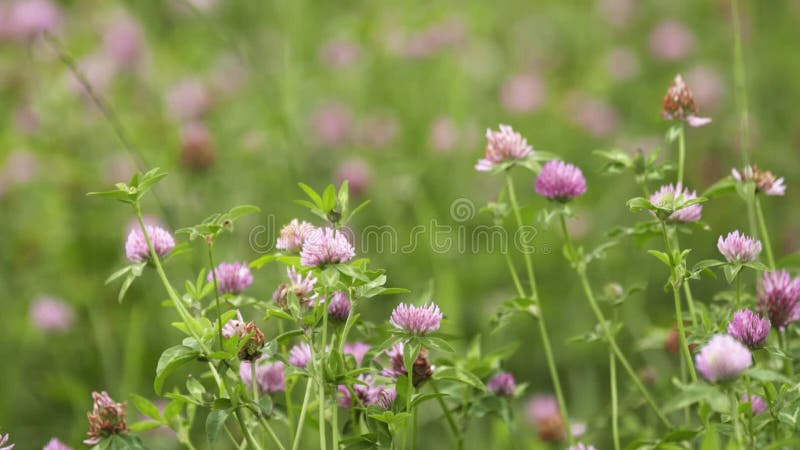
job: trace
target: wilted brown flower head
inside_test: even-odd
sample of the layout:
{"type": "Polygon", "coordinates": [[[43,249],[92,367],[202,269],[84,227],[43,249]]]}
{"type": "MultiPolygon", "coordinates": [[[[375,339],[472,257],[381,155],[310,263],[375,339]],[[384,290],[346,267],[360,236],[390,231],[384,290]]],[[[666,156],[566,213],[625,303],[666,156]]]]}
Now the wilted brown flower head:
{"type": "Polygon", "coordinates": [[[252,321],[245,324],[243,330],[243,337],[249,336],[247,342],[239,352],[238,357],[242,360],[253,361],[259,358],[262,354],[261,350],[264,344],[265,340],[263,332],[252,321]]]}
{"type": "Polygon", "coordinates": [[[116,434],[125,434],[129,431],[126,425],[126,420],[125,403],[118,403],[111,399],[106,391],[92,392],[92,396],[94,401],[92,411],[87,413],[89,425],[88,438],[83,442],[90,445],[98,444],[103,438],[116,434]]]}
{"type": "Polygon", "coordinates": [[[677,120],[686,121],[691,127],[699,127],[707,124],[711,122],[711,118],[704,118],[696,116],[698,109],[692,92],[684,81],[681,75],[676,75],[672,83],[669,87],[663,99],[663,110],[662,115],[668,120],[677,120]]]}

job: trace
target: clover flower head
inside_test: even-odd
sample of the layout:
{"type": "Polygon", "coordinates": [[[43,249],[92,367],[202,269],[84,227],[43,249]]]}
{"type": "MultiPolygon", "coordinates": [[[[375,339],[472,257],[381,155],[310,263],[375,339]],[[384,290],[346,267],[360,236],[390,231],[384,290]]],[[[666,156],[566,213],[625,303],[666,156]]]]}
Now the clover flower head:
{"type": "Polygon", "coordinates": [[[484,172],[492,170],[495,165],[508,161],[521,160],[529,156],[534,150],[521,135],[513,130],[510,126],[501,124],[498,131],[494,131],[490,129],[486,130],[487,145],[485,151],[484,158],[479,160],[475,166],[475,170],[484,172]]]}

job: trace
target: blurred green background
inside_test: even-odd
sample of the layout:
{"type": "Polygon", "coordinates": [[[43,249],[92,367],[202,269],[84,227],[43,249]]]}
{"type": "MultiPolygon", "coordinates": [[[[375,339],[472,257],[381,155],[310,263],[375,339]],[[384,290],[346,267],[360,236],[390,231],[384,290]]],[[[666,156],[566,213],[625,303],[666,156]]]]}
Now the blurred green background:
{"type": "MultiPolygon", "coordinates": [[[[593,248],[611,227],[635,222],[624,201],[639,193],[630,177],[601,177],[595,149],[651,150],[660,146],[668,159],[676,154],[662,139],[669,125],[659,115],[663,93],[676,73],[683,74],[712,125],[688,131],[687,185],[701,191],[740,164],[740,134],[733,89],[733,35],[728,1],[597,0],[584,2],[544,1],[245,1],[241,0],[45,1],[16,0],[0,4],[0,286],[0,432],[10,432],[20,449],[39,448],[53,435],[77,447],[85,432],[91,391],[105,389],[121,401],[131,392],[154,398],[151,382],[159,353],[178,339],[171,310],[159,306],[165,292],[151,272],[135,283],[123,305],[116,302],[117,285],[104,286],[105,277],[124,264],[124,241],[132,215],[127,207],[84,196],[127,178],[139,163],[171,172],[146,205],[146,213],[173,231],[241,203],[258,205],[263,213],[246,220],[217,247],[217,260],[251,260],[259,255],[249,244],[249,230],[274,218],[277,227],[305,212],[291,201],[301,197],[298,180],[318,189],[347,177],[372,204],[355,219],[355,232],[371,224],[395,226],[403,246],[415,225],[437,223],[470,228],[492,221],[476,211],[500,191],[503,179],[475,172],[472,166],[483,153],[485,129],[506,122],[526,136],[534,148],[556,153],[583,168],[590,191],[574,205],[579,218],[572,223],[578,241],[593,248]],[[73,321],[62,332],[38,329],[31,314],[33,302],[44,297],[61,298],[73,311],[73,321]],[[118,119],[135,152],[127,151],[106,119],[61,60],[72,57],[118,119]],[[460,222],[451,216],[452,203],[467,198],[475,204],[476,215],[460,222]],[[51,30],[54,39],[32,38],[14,21],[51,30]]],[[[795,44],[800,41],[800,1],[743,2],[744,43],[754,162],[787,178],[788,198],[767,198],[765,206],[779,256],[797,249],[796,183],[800,142],[800,63],[795,44]]],[[[446,330],[458,336],[461,349],[479,333],[487,350],[517,341],[520,348],[506,366],[533,393],[551,390],[534,323],[521,317],[494,334],[486,318],[514,293],[502,255],[433,251],[424,239],[414,252],[369,252],[375,266],[388,268],[390,285],[412,289],[411,301],[429,291],[447,315],[446,330]]],[[[600,344],[570,344],[566,341],[595,325],[572,273],[561,256],[560,235],[539,225],[535,262],[572,416],[588,423],[588,437],[600,448],[607,446],[607,356],[600,344]]],[[[667,390],[678,360],[661,349],[659,339],[672,324],[672,303],[662,289],[666,271],[642,250],[627,243],[589,270],[598,290],[605,282],[647,283],[647,289],[623,305],[625,345],[634,353],[634,342],[657,342],[632,357],[637,366],[655,368],[657,389],[667,390]]],[[[694,261],[714,256],[717,234],[746,226],[743,203],[731,197],[706,205],[703,216],[713,229],[683,239],[694,261]]],[[[507,433],[495,420],[474,421],[468,438],[469,448],[503,448],[507,433]]],[[[533,194],[533,174],[517,172],[517,188],[530,223],[546,202],[533,194]]],[[[284,275],[276,266],[258,270],[251,295],[267,298],[284,275]]],[[[525,419],[521,400],[514,438],[519,448],[544,448],[525,419]]],[[[203,258],[187,256],[175,260],[168,270],[176,281],[195,277],[203,258]]],[[[423,420],[424,449],[450,445],[440,424],[423,420]]],[[[369,319],[382,322],[400,298],[377,298],[364,312],[369,319]]],[[[176,447],[170,434],[154,430],[143,437],[156,448],[176,447]]],[[[705,302],[725,283],[718,280],[698,283],[696,296],[705,302]]],[[[623,441],[638,435],[637,422],[630,417],[622,422],[623,441]]]]}

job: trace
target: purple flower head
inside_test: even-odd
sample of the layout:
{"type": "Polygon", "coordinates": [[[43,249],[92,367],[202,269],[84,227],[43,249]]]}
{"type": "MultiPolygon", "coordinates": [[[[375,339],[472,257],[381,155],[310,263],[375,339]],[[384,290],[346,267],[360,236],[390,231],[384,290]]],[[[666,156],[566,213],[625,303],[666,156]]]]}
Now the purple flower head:
{"type": "MultiPolygon", "coordinates": [[[[282,362],[264,363],[268,357],[263,356],[256,361],[256,382],[260,391],[267,394],[277,392],[285,391],[285,385],[284,366],[282,362]]],[[[242,361],[240,365],[240,377],[243,383],[249,387],[252,383],[251,361],[242,361]]]]}
{"type": "Polygon", "coordinates": [[[11,9],[9,22],[13,33],[16,37],[26,39],[32,38],[41,33],[50,32],[59,26],[62,20],[62,12],[56,4],[49,0],[22,0],[15,3],[11,9]]]}
{"type": "Polygon", "coordinates": [[[513,396],[516,388],[516,384],[513,376],[508,372],[500,372],[489,381],[487,385],[488,389],[497,396],[513,396]]]}
{"type": "Polygon", "coordinates": [[[300,250],[304,242],[307,235],[315,229],[313,225],[305,221],[301,222],[294,218],[290,223],[284,226],[280,231],[280,236],[277,240],[276,244],[276,248],[289,252],[296,252],[300,250]]]}
{"type": "Polygon", "coordinates": [[[384,410],[390,410],[397,396],[396,389],[392,387],[388,388],[382,388],[379,393],[375,402],[375,405],[384,410]]]}
{"type": "Polygon", "coordinates": [[[403,342],[398,342],[390,348],[385,351],[385,355],[389,358],[390,367],[382,369],[381,375],[388,377],[396,378],[407,373],[404,365],[403,358],[404,346],[403,342]]]}
{"type": "Polygon", "coordinates": [[[568,164],[558,160],[553,160],[546,163],[543,167],[535,182],[535,189],[536,193],[552,200],[564,202],[576,197],[583,195],[586,191],[586,181],[580,169],[574,165],[568,164]]]}
{"type": "Polygon", "coordinates": [[[125,403],[119,403],[114,401],[104,390],[100,392],[92,392],[93,402],[93,409],[87,415],[89,425],[88,438],[82,442],[90,445],[94,445],[100,442],[104,438],[114,434],[125,434],[129,431],[126,425],[126,420],[125,403]]]}
{"type": "Polygon", "coordinates": [[[709,342],[703,347],[699,351],[695,359],[697,369],[703,377],[712,382],[731,379],[736,377],[752,365],[752,355],[749,349],[731,336],[722,334],[718,334],[713,336],[709,342]]]}
{"type": "Polygon", "coordinates": [[[172,86],[167,94],[166,100],[167,108],[171,116],[181,122],[186,122],[198,119],[208,111],[211,107],[213,102],[213,98],[209,88],[204,81],[196,78],[188,78],[179,81],[178,83],[172,86]]]}
{"type": "MultiPolygon", "coordinates": [[[[150,260],[150,254],[145,237],[140,228],[136,228],[129,233],[125,246],[126,255],[129,260],[133,262],[142,262],[150,260]]],[[[160,258],[166,256],[175,246],[175,242],[170,233],[160,227],[152,225],[146,225],[146,230],[156,254],[160,258]]]]}
{"type": "Polygon", "coordinates": [[[762,279],[758,297],[759,311],[768,317],[771,324],[782,331],[791,323],[800,320],[800,287],[800,279],[793,278],[784,270],[765,272],[762,279]]]}
{"type": "Polygon", "coordinates": [[[337,321],[346,321],[349,315],[351,308],[351,303],[345,292],[341,291],[336,291],[331,296],[330,304],[328,305],[327,312],[331,319],[337,321]]]}
{"type": "Polygon", "coordinates": [[[31,304],[29,313],[31,321],[38,330],[45,332],[51,332],[56,333],[69,331],[73,323],[74,317],[73,311],[71,307],[59,299],[43,297],[36,300],[31,304]]]}
{"type": "Polygon", "coordinates": [[[301,260],[301,264],[308,267],[315,267],[327,264],[348,262],[356,255],[353,246],[343,232],[326,227],[327,228],[318,228],[308,233],[305,240],[300,253],[301,260]]]}
{"type": "Polygon", "coordinates": [[[232,319],[225,323],[222,329],[222,336],[226,338],[230,338],[236,335],[242,336],[246,334],[244,334],[246,323],[243,319],[241,312],[237,310],[237,319],[232,319]]]}
{"type": "Polygon", "coordinates": [[[656,59],[663,61],[675,61],[686,57],[693,47],[695,39],[692,33],[683,23],[672,20],[664,20],[657,25],[652,31],[649,38],[649,47],[652,54],[656,59]]]}
{"type": "Polygon", "coordinates": [[[754,349],[762,347],[768,338],[771,327],[769,320],[762,318],[750,309],[737,311],[734,315],[727,329],[728,334],[729,334],[750,348],[754,349]]]}
{"type": "Polygon", "coordinates": [[[595,446],[590,445],[579,442],[569,447],[568,450],[597,450],[595,446]]]}
{"type": "Polygon", "coordinates": [[[415,306],[402,303],[394,309],[391,315],[390,322],[394,327],[412,334],[422,335],[429,334],[438,330],[443,316],[438,306],[434,303],[421,306],[415,306]]]}
{"type": "Polygon", "coordinates": [[[525,158],[533,152],[533,148],[527,144],[526,139],[512,129],[512,127],[505,125],[499,125],[500,131],[493,131],[488,128],[486,133],[487,141],[487,146],[485,150],[484,158],[478,161],[475,166],[476,170],[485,172],[490,170],[497,164],[508,161],[521,160],[525,158]]]}
{"type": "Polygon", "coordinates": [[[318,296],[314,291],[318,279],[313,277],[313,273],[309,271],[304,278],[299,272],[292,266],[287,269],[287,276],[290,283],[280,285],[273,295],[273,298],[278,304],[285,305],[287,295],[290,291],[296,296],[301,304],[308,306],[312,305],[318,296]]]}
{"type": "Polygon", "coordinates": [[[353,384],[352,390],[356,397],[355,402],[349,390],[346,385],[339,385],[338,388],[340,395],[338,399],[338,403],[341,408],[349,408],[355,406],[370,406],[376,404],[384,388],[375,385],[374,379],[371,375],[362,374],[357,377],[362,382],[353,384]]]}
{"type": "Polygon", "coordinates": [[[560,411],[556,397],[550,394],[537,394],[528,401],[526,409],[526,417],[532,422],[540,422],[545,421],[555,416],[560,416],[560,411]]]}
{"type": "MultiPolygon", "coordinates": [[[[239,262],[227,263],[223,262],[214,270],[217,280],[218,289],[221,294],[238,294],[242,292],[252,284],[253,278],[251,271],[245,262],[239,262]]],[[[208,283],[213,283],[213,276],[210,271],[207,277],[208,283]]]]}
{"type": "Polygon", "coordinates": [[[355,196],[360,195],[367,191],[372,183],[372,172],[368,163],[361,159],[351,159],[342,162],[336,170],[334,177],[336,185],[341,185],[344,181],[348,181],[348,189],[350,194],[355,196]]]}
{"type": "Polygon", "coordinates": [[[72,450],[71,448],[56,438],[52,438],[43,448],[42,450],[72,450]]]}
{"type": "Polygon", "coordinates": [[[744,168],[741,173],[735,168],[731,172],[732,176],[737,182],[744,183],[751,181],[755,183],[757,193],[762,193],[769,196],[781,196],[785,195],[786,187],[784,183],[784,178],[777,178],[769,171],[760,170],[755,164],[744,168]]]}
{"type": "MultiPolygon", "coordinates": [[[[762,397],[755,395],[750,395],[749,402],[750,400],[752,413],[754,416],[760,414],[765,411],[768,406],[766,402],[762,397]]],[[[741,403],[748,403],[748,398],[747,394],[742,394],[741,399],[741,403]]]]}
{"type": "Polygon", "coordinates": [[[675,79],[668,89],[663,101],[663,105],[664,109],[662,115],[668,120],[679,120],[684,121],[692,127],[701,127],[711,122],[710,118],[697,117],[697,107],[692,92],[685,83],[681,75],[676,75],[675,79]]]}
{"type": "Polygon", "coordinates": [[[119,68],[126,70],[134,69],[138,64],[142,58],[145,46],[141,28],[138,23],[133,17],[126,15],[119,15],[112,20],[103,32],[103,45],[104,53],[110,57],[119,68]]]}
{"type": "Polygon", "coordinates": [[[10,443],[7,441],[11,438],[9,434],[5,434],[5,435],[0,434],[0,450],[11,450],[15,447],[15,443],[10,443]]]}
{"type": "MultiPolygon", "coordinates": [[[[651,195],[649,200],[653,205],[669,209],[671,209],[686,202],[697,198],[696,191],[689,191],[688,188],[684,188],[680,182],[675,185],[671,184],[662,186],[658,191],[651,195]]],[[[695,222],[701,220],[702,205],[698,204],[694,204],[674,211],[667,220],[673,222],[695,222]]]]}
{"type": "Polygon", "coordinates": [[[367,344],[363,342],[359,341],[352,343],[346,343],[343,349],[345,354],[351,355],[355,358],[357,365],[361,365],[364,357],[371,347],[367,344]]]}
{"type": "Polygon", "coordinates": [[[741,234],[737,230],[730,233],[725,237],[719,236],[717,244],[717,248],[725,257],[728,262],[735,263],[747,263],[756,261],[762,250],[762,245],[760,241],[751,237],[741,234]]]}
{"type": "Polygon", "coordinates": [[[288,359],[291,364],[297,367],[305,368],[311,360],[312,356],[311,348],[308,343],[301,343],[292,347],[290,351],[288,359]]]}

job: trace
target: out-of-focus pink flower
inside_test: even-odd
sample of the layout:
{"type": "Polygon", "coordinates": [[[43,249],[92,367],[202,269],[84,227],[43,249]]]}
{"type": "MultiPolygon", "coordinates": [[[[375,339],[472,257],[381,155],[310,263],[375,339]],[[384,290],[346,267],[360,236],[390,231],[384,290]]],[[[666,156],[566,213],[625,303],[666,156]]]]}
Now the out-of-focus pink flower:
{"type": "Polygon", "coordinates": [[[321,48],[319,52],[319,58],[322,64],[330,68],[344,68],[355,64],[359,59],[361,55],[361,49],[358,43],[352,40],[344,39],[335,39],[325,43],[321,48]]]}
{"type": "Polygon", "coordinates": [[[615,47],[606,55],[605,62],[605,66],[607,71],[611,78],[617,81],[626,81],[637,76],[640,71],[640,66],[638,58],[634,52],[630,49],[625,47],[615,47]]]}
{"type": "Polygon", "coordinates": [[[11,30],[11,34],[19,38],[31,38],[41,33],[54,31],[60,24],[62,20],[62,11],[56,4],[49,0],[19,0],[11,7],[9,25],[11,30]]]}
{"type": "Polygon", "coordinates": [[[367,344],[363,342],[359,341],[351,343],[346,343],[343,349],[345,354],[352,355],[356,361],[357,365],[361,365],[364,357],[371,347],[367,344]]]}
{"type": "Polygon", "coordinates": [[[337,185],[341,185],[341,183],[347,179],[349,187],[349,192],[353,195],[358,196],[366,192],[372,183],[372,176],[370,166],[362,159],[351,159],[342,162],[336,170],[334,178],[337,185]]]}
{"type": "Polygon", "coordinates": [[[722,102],[726,90],[723,82],[718,72],[710,67],[701,65],[690,69],[686,74],[686,84],[692,87],[692,92],[697,103],[704,110],[717,110],[722,102]]]}
{"type": "Polygon", "coordinates": [[[31,321],[36,328],[41,331],[51,333],[67,332],[72,326],[74,319],[74,313],[72,308],[62,300],[50,297],[42,297],[37,299],[31,304],[29,313],[31,321]]]}
{"type": "Polygon", "coordinates": [[[442,51],[456,46],[462,43],[466,37],[466,29],[462,21],[456,18],[451,18],[442,22],[432,25],[421,31],[412,34],[398,33],[390,34],[390,41],[389,43],[390,51],[401,56],[412,58],[426,58],[434,55],[442,51]]]}
{"type": "Polygon", "coordinates": [[[18,107],[14,112],[14,125],[16,130],[25,135],[33,135],[40,129],[41,121],[39,114],[30,107],[26,106],[18,107]]]}
{"type": "Polygon", "coordinates": [[[397,121],[392,115],[384,114],[365,118],[360,121],[357,127],[356,134],[356,140],[359,145],[376,149],[381,149],[391,144],[397,135],[398,127],[397,121]]]}
{"type": "MultiPolygon", "coordinates": [[[[77,66],[80,71],[93,92],[100,95],[104,95],[109,89],[117,73],[117,69],[114,62],[110,59],[99,53],[94,53],[84,58],[77,62],[77,66]]],[[[94,107],[94,103],[89,102],[89,94],[82,81],[71,72],[68,72],[66,81],[68,89],[76,95],[81,96],[94,107]]]]}
{"type": "Polygon", "coordinates": [[[180,161],[183,166],[189,169],[200,170],[204,170],[213,166],[216,161],[217,156],[214,150],[214,144],[211,132],[204,123],[197,121],[192,121],[183,125],[181,129],[181,136],[180,161]]]}
{"type": "Polygon", "coordinates": [[[459,143],[460,137],[460,132],[452,118],[440,116],[435,119],[431,126],[429,137],[429,145],[436,151],[444,153],[449,152],[455,149],[459,143]]]}
{"type": "Polygon", "coordinates": [[[197,119],[203,115],[211,108],[213,101],[208,88],[204,82],[196,78],[186,78],[171,86],[166,97],[166,105],[169,112],[174,118],[180,121],[189,121],[197,119]]]}
{"type": "Polygon", "coordinates": [[[229,339],[236,335],[242,336],[244,333],[246,323],[243,318],[241,312],[237,309],[237,318],[227,321],[224,325],[221,331],[224,338],[229,339]]]}
{"type": "Polygon", "coordinates": [[[731,379],[736,377],[752,365],[752,355],[749,349],[741,343],[729,335],[718,334],[713,336],[709,342],[697,353],[695,360],[697,369],[703,377],[712,382],[731,379]]]}
{"type": "Polygon", "coordinates": [[[211,86],[215,94],[231,95],[240,91],[247,81],[248,77],[247,69],[243,65],[240,59],[236,55],[225,53],[217,59],[209,76],[211,86]]]}
{"type": "Polygon", "coordinates": [[[597,450],[597,448],[592,445],[581,443],[583,442],[579,442],[574,445],[569,447],[568,450],[597,450]]]}
{"type": "Polygon", "coordinates": [[[2,169],[3,178],[11,184],[24,184],[32,181],[36,176],[39,171],[39,163],[35,154],[27,150],[13,150],[7,157],[2,169]]]}
{"type": "Polygon", "coordinates": [[[567,95],[565,103],[568,119],[575,125],[596,137],[605,137],[612,133],[618,125],[618,114],[614,108],[609,104],[602,100],[590,98],[580,93],[575,92],[567,95]]]}
{"type": "Polygon", "coordinates": [[[530,113],[539,109],[544,103],[546,99],[546,90],[543,81],[537,76],[533,74],[520,74],[511,77],[504,81],[500,88],[500,101],[502,106],[508,111],[512,113],[530,113]]]}
{"type": "Polygon", "coordinates": [[[353,393],[355,393],[356,399],[353,399],[349,389],[344,385],[339,385],[338,388],[339,393],[338,404],[340,408],[350,408],[355,406],[364,407],[375,405],[381,394],[383,387],[375,385],[374,377],[366,374],[362,374],[358,376],[360,383],[354,383],[352,386],[353,393]]]}
{"type": "Polygon", "coordinates": [[[348,107],[344,104],[331,102],[321,105],[312,113],[311,124],[313,134],[322,145],[334,148],[342,147],[350,141],[353,130],[353,119],[348,107]]]}
{"type": "Polygon", "coordinates": [[[488,390],[498,396],[504,396],[509,397],[514,395],[516,388],[516,383],[512,374],[508,372],[500,372],[487,382],[487,386],[488,390]]]}
{"type": "Polygon", "coordinates": [[[636,11],[636,4],[635,0],[600,0],[596,2],[597,13],[608,23],[616,27],[622,27],[628,24],[634,16],[636,11]]]}
{"type": "MultiPolygon", "coordinates": [[[[526,416],[528,420],[535,428],[540,439],[546,442],[554,442],[566,439],[566,430],[564,423],[556,397],[550,394],[536,394],[528,402],[526,408],[526,416]]],[[[570,429],[573,436],[578,437],[585,433],[586,427],[584,423],[574,421],[570,421],[571,425],[570,429]]]]}
{"type": "MultiPolygon", "coordinates": [[[[263,356],[255,362],[256,366],[256,382],[259,389],[262,393],[270,393],[285,391],[285,382],[284,365],[281,361],[270,363],[266,363],[267,357],[263,356]]],[[[252,377],[251,366],[252,362],[243,360],[240,364],[240,377],[243,383],[249,387],[252,383],[252,377]]]]}
{"type": "Polygon", "coordinates": [[[116,65],[120,70],[132,70],[138,67],[141,62],[144,55],[145,46],[143,34],[138,21],[128,14],[119,14],[111,20],[104,30],[102,39],[104,52],[116,65]]]}
{"type": "Polygon", "coordinates": [[[652,30],[649,40],[649,46],[653,57],[658,60],[665,61],[675,61],[685,57],[692,51],[695,40],[693,33],[686,26],[679,22],[674,20],[665,20],[660,23],[652,30]]]}
{"type": "Polygon", "coordinates": [[[279,286],[273,294],[273,298],[280,306],[285,307],[289,292],[293,293],[301,304],[307,306],[313,305],[318,296],[314,289],[318,279],[313,276],[313,272],[309,271],[304,278],[293,266],[287,267],[287,276],[290,283],[284,283],[279,286]]]}
{"type": "MultiPolygon", "coordinates": [[[[766,410],[768,405],[766,401],[762,397],[755,395],[749,395],[749,401],[751,404],[751,409],[754,416],[760,414],[766,410]]],[[[742,403],[748,403],[748,395],[743,393],[740,399],[742,403]]]]}
{"type": "MultiPolygon", "coordinates": [[[[113,184],[122,181],[128,181],[137,170],[136,166],[130,154],[119,152],[111,155],[104,159],[102,166],[102,172],[101,179],[108,184],[113,184]]],[[[137,222],[134,226],[138,226],[137,222]]]]}

